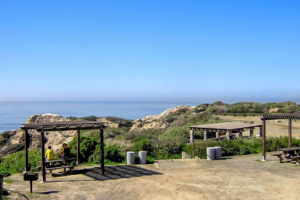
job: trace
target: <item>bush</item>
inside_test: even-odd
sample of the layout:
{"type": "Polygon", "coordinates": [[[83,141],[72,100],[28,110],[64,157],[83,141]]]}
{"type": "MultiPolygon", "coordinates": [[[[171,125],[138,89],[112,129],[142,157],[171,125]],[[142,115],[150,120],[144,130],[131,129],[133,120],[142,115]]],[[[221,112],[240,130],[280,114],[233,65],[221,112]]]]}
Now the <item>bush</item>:
{"type": "Polygon", "coordinates": [[[85,116],[87,117],[82,117],[82,120],[95,121],[97,121],[97,117],[95,116],[85,116]]]}
{"type": "Polygon", "coordinates": [[[138,152],[139,151],[147,151],[147,155],[151,156],[153,152],[153,147],[150,140],[146,139],[142,139],[144,140],[141,140],[137,142],[133,145],[133,152],[134,150],[137,154],[138,152]]]}
{"type": "MultiPolygon", "coordinates": [[[[88,161],[88,157],[94,153],[97,144],[98,145],[100,143],[98,138],[92,137],[87,137],[81,136],[80,139],[80,153],[81,155],[80,162],[86,162],[88,161]]],[[[71,150],[71,154],[74,156],[76,156],[77,152],[77,137],[72,138],[74,139],[67,145],[69,146],[71,150]]]]}
{"type": "MultiPolygon", "coordinates": [[[[25,166],[25,153],[24,151],[20,151],[15,153],[14,153],[5,157],[0,166],[0,173],[1,173],[5,175],[24,172],[25,166]]],[[[39,161],[41,161],[41,153],[37,150],[30,150],[29,152],[28,159],[30,167],[30,171],[32,172],[34,171],[38,171],[36,167],[40,165],[39,161]]]]}
{"type": "Polygon", "coordinates": [[[189,131],[187,127],[183,126],[184,127],[171,127],[169,128],[157,138],[162,141],[167,141],[178,140],[182,143],[187,143],[189,139],[189,131]]]}
{"type": "MultiPolygon", "coordinates": [[[[124,162],[125,158],[125,156],[121,153],[120,149],[119,149],[115,146],[109,145],[104,147],[105,155],[105,160],[109,161],[110,162],[120,163],[124,162]]],[[[93,154],[89,157],[89,163],[96,164],[100,164],[101,160],[101,157],[100,153],[101,153],[100,145],[97,145],[95,150],[93,154]]]]}

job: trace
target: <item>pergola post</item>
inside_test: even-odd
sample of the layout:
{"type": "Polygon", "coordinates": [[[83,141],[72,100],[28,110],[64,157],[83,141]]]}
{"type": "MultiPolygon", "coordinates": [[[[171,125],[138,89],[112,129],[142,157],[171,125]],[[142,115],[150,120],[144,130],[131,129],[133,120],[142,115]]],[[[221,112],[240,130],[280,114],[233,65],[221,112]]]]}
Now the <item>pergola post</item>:
{"type": "Polygon", "coordinates": [[[192,129],[190,129],[190,143],[193,144],[194,142],[194,130],[192,129]]]}
{"type": "Polygon", "coordinates": [[[28,154],[29,140],[28,129],[25,129],[25,170],[26,172],[29,171],[28,158],[28,154]]]}
{"type": "Polygon", "coordinates": [[[101,126],[100,131],[100,143],[101,147],[100,145],[101,153],[101,170],[103,176],[105,172],[104,167],[104,158],[105,160],[104,155],[104,140],[103,133],[103,129],[101,126]]]}
{"type": "Polygon", "coordinates": [[[207,129],[205,132],[204,130],[204,140],[207,140],[208,133],[207,129]]]}
{"type": "Polygon", "coordinates": [[[243,137],[242,136],[242,130],[239,130],[239,138],[243,137]]]}
{"type": "Polygon", "coordinates": [[[43,182],[46,182],[46,177],[45,164],[45,160],[44,156],[45,154],[44,141],[45,143],[44,135],[44,131],[41,131],[41,150],[42,156],[41,154],[42,162],[42,174],[43,182]]]}
{"type": "Polygon", "coordinates": [[[263,127],[260,127],[259,133],[259,137],[262,137],[263,133],[263,127]]]}
{"type": "Polygon", "coordinates": [[[263,155],[262,161],[265,161],[266,159],[266,123],[265,119],[262,119],[262,128],[261,126],[262,134],[262,140],[263,144],[262,157],[263,155]]]}
{"type": "Polygon", "coordinates": [[[292,119],[288,119],[288,137],[289,141],[288,139],[289,143],[289,147],[291,147],[292,139],[292,119]]]}
{"type": "Polygon", "coordinates": [[[80,129],[77,129],[77,165],[80,165],[80,129]]]}
{"type": "Polygon", "coordinates": [[[229,131],[227,131],[226,134],[227,139],[230,140],[231,132],[229,131]]]}
{"type": "Polygon", "coordinates": [[[219,140],[220,136],[220,132],[216,132],[216,138],[218,138],[219,140]]]}
{"type": "Polygon", "coordinates": [[[253,129],[249,129],[249,136],[252,137],[253,135],[253,129]]]}

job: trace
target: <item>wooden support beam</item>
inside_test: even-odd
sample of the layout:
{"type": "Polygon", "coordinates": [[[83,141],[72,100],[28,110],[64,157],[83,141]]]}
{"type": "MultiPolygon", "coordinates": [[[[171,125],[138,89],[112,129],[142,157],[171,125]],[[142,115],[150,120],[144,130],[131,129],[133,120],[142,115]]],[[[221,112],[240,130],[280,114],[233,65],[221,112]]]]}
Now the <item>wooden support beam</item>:
{"type": "Polygon", "coordinates": [[[28,129],[25,129],[25,137],[24,135],[25,139],[25,170],[26,172],[29,171],[28,158],[28,154],[29,142],[29,138],[28,129]]]}
{"type": "Polygon", "coordinates": [[[190,130],[190,143],[193,144],[194,142],[194,130],[190,130]]]}
{"type": "Polygon", "coordinates": [[[288,122],[288,135],[289,143],[289,147],[291,147],[292,139],[292,119],[289,119],[288,122]]]}
{"type": "Polygon", "coordinates": [[[263,148],[262,157],[263,155],[262,161],[265,161],[266,159],[266,122],[263,118],[262,123],[262,128],[261,126],[262,134],[262,139],[263,145],[262,143],[263,148]]]}
{"type": "Polygon", "coordinates": [[[102,174],[103,176],[105,172],[104,167],[104,158],[105,160],[104,153],[104,139],[103,132],[103,128],[100,128],[100,142],[101,148],[100,146],[101,152],[101,168],[102,174]]]}
{"type": "Polygon", "coordinates": [[[77,165],[80,165],[80,130],[78,127],[77,132],[77,165]]]}
{"type": "Polygon", "coordinates": [[[204,140],[208,140],[207,139],[208,132],[206,131],[204,131],[204,140]]]}
{"type": "Polygon", "coordinates": [[[252,137],[253,135],[253,129],[249,129],[249,136],[252,137]]]}
{"type": "Polygon", "coordinates": [[[45,157],[44,159],[45,154],[45,150],[44,145],[45,147],[44,143],[45,143],[44,135],[44,131],[41,131],[41,150],[42,156],[41,154],[42,158],[42,174],[43,182],[46,182],[46,178],[45,163],[45,157]]]}

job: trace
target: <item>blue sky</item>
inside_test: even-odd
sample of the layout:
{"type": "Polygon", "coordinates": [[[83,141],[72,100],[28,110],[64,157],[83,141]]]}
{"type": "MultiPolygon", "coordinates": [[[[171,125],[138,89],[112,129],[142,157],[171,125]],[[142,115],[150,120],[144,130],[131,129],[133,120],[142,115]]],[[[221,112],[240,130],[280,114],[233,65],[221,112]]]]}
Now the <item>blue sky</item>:
{"type": "Polygon", "coordinates": [[[227,102],[244,101],[279,101],[290,100],[300,102],[300,1],[170,1],[96,1],[60,0],[42,1],[0,1],[0,85],[0,101],[69,101],[146,100],[196,100],[208,102],[219,100],[227,102]]]}

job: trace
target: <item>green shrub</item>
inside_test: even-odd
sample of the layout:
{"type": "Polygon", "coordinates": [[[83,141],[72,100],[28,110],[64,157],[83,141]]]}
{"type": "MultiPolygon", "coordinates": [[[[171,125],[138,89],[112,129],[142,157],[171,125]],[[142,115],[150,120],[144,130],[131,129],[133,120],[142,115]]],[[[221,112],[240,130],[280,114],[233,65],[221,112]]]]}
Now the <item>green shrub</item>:
{"type": "Polygon", "coordinates": [[[189,131],[187,127],[183,126],[184,127],[171,127],[169,128],[158,137],[160,141],[161,140],[163,141],[178,140],[182,142],[180,143],[187,143],[189,139],[189,131]]]}
{"type": "Polygon", "coordinates": [[[147,151],[147,155],[151,156],[153,152],[153,147],[150,140],[146,139],[142,139],[144,140],[141,140],[137,142],[133,145],[133,151],[137,152],[140,151],[147,151]]]}
{"type": "MultiPolygon", "coordinates": [[[[25,166],[25,153],[24,151],[20,151],[9,155],[5,157],[0,166],[0,173],[1,173],[5,175],[24,172],[25,166]]],[[[40,151],[36,150],[29,150],[28,158],[30,169],[30,171],[37,171],[37,167],[40,165],[39,161],[41,161],[41,155],[40,151]]]]}

